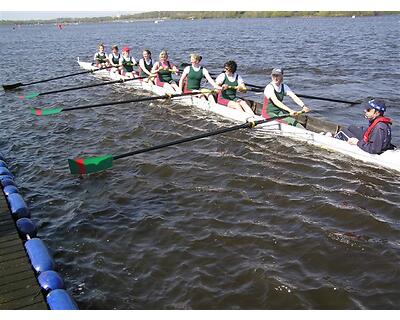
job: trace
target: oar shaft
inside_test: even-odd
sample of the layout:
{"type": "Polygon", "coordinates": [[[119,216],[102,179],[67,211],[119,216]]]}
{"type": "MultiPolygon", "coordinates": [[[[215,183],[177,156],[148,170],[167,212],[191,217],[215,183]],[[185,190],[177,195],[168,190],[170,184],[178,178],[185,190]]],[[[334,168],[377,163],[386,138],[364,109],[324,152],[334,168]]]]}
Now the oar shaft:
{"type": "Polygon", "coordinates": [[[68,108],[63,108],[62,111],[80,110],[83,109],[101,107],[110,105],[114,105],[132,103],[146,101],[159,100],[172,98],[191,95],[198,95],[202,93],[200,92],[191,92],[187,93],[177,94],[158,96],[146,97],[147,98],[131,99],[122,101],[108,102],[96,104],[80,106],[68,108]]]}
{"type": "Polygon", "coordinates": [[[359,102],[355,102],[343,100],[335,99],[320,97],[307,95],[301,94],[295,94],[299,97],[312,99],[317,100],[326,101],[342,103],[349,104],[356,104],[359,102]]]}
{"type": "Polygon", "coordinates": [[[98,68],[96,69],[83,71],[66,75],[50,78],[42,80],[35,81],[26,83],[20,83],[8,84],[10,85],[4,84],[3,86],[4,90],[8,90],[18,88],[16,87],[26,86],[34,84],[46,82],[60,79],[74,76],[88,73],[92,73],[97,71],[109,68],[111,67],[101,67],[103,68],[98,68]]]}
{"type": "Polygon", "coordinates": [[[121,101],[108,102],[96,104],[79,106],[76,107],[64,108],[61,110],[64,111],[80,110],[84,109],[101,107],[114,105],[131,103],[144,101],[148,101],[169,98],[165,96],[159,96],[157,97],[149,97],[137,99],[132,99],[121,101]]]}
{"type": "Polygon", "coordinates": [[[46,79],[32,82],[22,84],[22,86],[25,86],[40,83],[61,79],[78,75],[90,73],[93,73],[97,71],[109,68],[111,67],[101,67],[101,68],[90,70],[83,71],[66,75],[46,79]]]}
{"type": "Polygon", "coordinates": [[[55,77],[42,80],[35,81],[26,83],[24,83],[20,86],[25,86],[34,84],[46,82],[54,80],[56,80],[60,79],[74,76],[82,74],[91,73],[89,72],[93,72],[96,70],[91,70],[89,71],[84,71],[71,74],[55,77]]]}
{"type": "MultiPolygon", "coordinates": [[[[311,99],[325,101],[341,103],[353,105],[356,104],[360,103],[358,102],[351,101],[336,99],[329,98],[314,96],[302,94],[299,94],[295,93],[298,97],[311,99]]],[[[248,91],[259,92],[263,92],[265,88],[265,87],[247,83],[245,85],[255,89],[248,89],[248,91]]]]}
{"type": "Polygon", "coordinates": [[[106,82],[88,85],[82,86],[73,87],[56,90],[55,90],[44,92],[39,93],[39,96],[47,95],[52,94],[65,92],[70,91],[79,90],[81,89],[94,87],[107,85],[110,84],[123,82],[121,79],[119,80],[112,81],[110,82],[106,82]]]}
{"type": "Polygon", "coordinates": [[[260,89],[265,89],[265,86],[261,86],[248,83],[245,83],[245,85],[253,88],[260,89]]]}
{"type": "Polygon", "coordinates": [[[70,91],[78,90],[82,89],[95,87],[107,85],[111,84],[120,83],[147,78],[148,77],[138,77],[136,78],[122,79],[111,81],[82,86],[73,87],[56,90],[49,91],[45,92],[39,93],[40,96],[52,94],[65,92],[70,91]]]}
{"type": "Polygon", "coordinates": [[[151,147],[146,148],[123,154],[116,156],[113,157],[114,160],[123,158],[143,153],[168,147],[171,146],[193,141],[212,136],[240,129],[249,127],[252,124],[248,123],[243,124],[239,125],[236,126],[210,132],[196,136],[185,138],[167,143],[151,147]]]}
{"type": "MultiPolygon", "coordinates": [[[[325,101],[341,103],[353,105],[356,104],[360,103],[358,102],[348,101],[344,100],[328,98],[315,96],[308,95],[302,94],[298,94],[296,93],[297,96],[302,98],[318,100],[325,101]]],[[[247,91],[257,92],[261,92],[265,91],[257,88],[253,89],[248,89],[247,91]]]]}
{"type": "Polygon", "coordinates": [[[163,144],[134,151],[115,156],[113,156],[114,161],[115,160],[135,155],[155,150],[161,149],[167,147],[184,143],[201,139],[208,137],[217,135],[246,128],[251,128],[263,123],[269,122],[275,120],[285,118],[289,116],[289,114],[274,117],[267,119],[259,120],[251,122],[247,122],[243,124],[237,125],[230,127],[221,129],[190,137],[181,139],[163,144]]]}

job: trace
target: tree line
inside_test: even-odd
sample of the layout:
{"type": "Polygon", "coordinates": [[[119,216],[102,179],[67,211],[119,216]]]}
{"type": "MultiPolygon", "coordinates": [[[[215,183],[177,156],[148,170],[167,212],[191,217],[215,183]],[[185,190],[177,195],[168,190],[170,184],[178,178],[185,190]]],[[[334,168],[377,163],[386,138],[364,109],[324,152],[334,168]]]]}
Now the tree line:
{"type": "Polygon", "coordinates": [[[386,12],[376,11],[153,11],[134,14],[102,17],[80,18],[62,18],[43,20],[34,19],[32,20],[0,20],[0,24],[16,25],[31,24],[54,24],[93,23],[100,23],[126,21],[134,21],[160,19],[206,19],[237,18],[266,18],[289,17],[334,17],[357,16],[374,16],[390,14],[400,14],[398,11],[393,12],[385,11],[386,12]]]}

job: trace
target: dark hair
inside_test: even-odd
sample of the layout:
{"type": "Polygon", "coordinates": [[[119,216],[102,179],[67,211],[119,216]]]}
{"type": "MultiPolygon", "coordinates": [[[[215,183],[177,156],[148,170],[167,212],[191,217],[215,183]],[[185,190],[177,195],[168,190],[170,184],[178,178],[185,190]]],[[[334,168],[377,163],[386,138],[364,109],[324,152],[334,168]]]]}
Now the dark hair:
{"type": "Polygon", "coordinates": [[[143,52],[145,52],[151,56],[151,53],[149,49],[144,49],[143,52]]]}
{"type": "Polygon", "coordinates": [[[224,69],[227,68],[233,73],[235,73],[237,69],[237,65],[235,61],[231,60],[229,61],[227,61],[224,65],[224,69]]]}

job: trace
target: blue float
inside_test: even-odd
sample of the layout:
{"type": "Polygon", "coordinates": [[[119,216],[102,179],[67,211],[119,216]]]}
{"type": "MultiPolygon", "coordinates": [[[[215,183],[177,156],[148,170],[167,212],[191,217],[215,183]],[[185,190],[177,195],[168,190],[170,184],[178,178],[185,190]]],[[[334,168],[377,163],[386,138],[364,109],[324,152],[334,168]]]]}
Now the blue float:
{"type": "Polygon", "coordinates": [[[49,291],[57,289],[64,289],[64,282],[61,277],[57,272],[52,270],[48,270],[41,273],[38,277],[38,281],[41,288],[47,291],[49,291]]]}
{"type": "Polygon", "coordinates": [[[27,251],[32,266],[37,273],[39,273],[50,270],[53,270],[55,266],[54,260],[52,258],[47,248],[42,240],[38,238],[28,240],[25,244],[25,247],[27,251]]]}
{"type": "Polygon", "coordinates": [[[14,185],[15,187],[15,183],[12,177],[8,176],[0,176],[0,182],[3,188],[9,185],[14,185]]]}
{"type": "Polygon", "coordinates": [[[36,237],[37,233],[37,229],[35,224],[28,218],[21,218],[16,221],[16,225],[19,232],[21,236],[24,240],[27,240],[27,236],[28,234],[30,238],[36,237]]]}
{"type": "Polygon", "coordinates": [[[51,310],[78,310],[78,308],[76,304],[72,298],[70,296],[66,290],[62,289],[56,289],[52,291],[47,295],[47,302],[51,310]]]}
{"type": "Polygon", "coordinates": [[[26,218],[30,218],[30,213],[28,208],[24,200],[20,194],[18,193],[11,193],[13,194],[9,194],[7,198],[8,200],[13,217],[17,219],[25,217],[26,218]]]}
{"type": "Polygon", "coordinates": [[[4,157],[0,151],[0,184],[7,199],[13,217],[16,221],[17,230],[20,236],[23,240],[27,240],[24,245],[32,266],[36,273],[40,287],[47,293],[47,301],[48,305],[51,310],[78,310],[76,303],[64,288],[65,288],[64,282],[60,275],[54,270],[55,263],[43,241],[38,238],[34,238],[37,234],[37,229],[34,223],[29,219],[30,213],[28,208],[24,200],[20,194],[14,180],[14,176],[9,170],[4,157]]]}
{"type": "Polygon", "coordinates": [[[13,193],[17,193],[19,192],[18,188],[14,185],[8,185],[4,187],[3,191],[6,196],[7,196],[13,193]]]}
{"type": "Polygon", "coordinates": [[[0,166],[0,176],[9,176],[13,178],[14,178],[14,176],[8,169],[8,168],[0,166]]]}

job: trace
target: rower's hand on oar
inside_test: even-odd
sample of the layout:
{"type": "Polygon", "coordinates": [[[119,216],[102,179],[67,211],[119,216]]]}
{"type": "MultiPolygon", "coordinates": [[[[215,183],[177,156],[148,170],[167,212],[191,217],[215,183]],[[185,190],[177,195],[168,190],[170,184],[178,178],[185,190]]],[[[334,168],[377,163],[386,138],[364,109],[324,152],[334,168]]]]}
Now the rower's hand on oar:
{"type": "Polygon", "coordinates": [[[225,85],[222,85],[222,90],[224,90],[231,89],[236,90],[242,93],[243,93],[247,92],[247,88],[246,87],[242,85],[238,86],[228,86],[227,84],[223,84],[225,85]]]}
{"type": "Polygon", "coordinates": [[[310,109],[306,107],[308,111],[303,110],[303,109],[299,111],[294,111],[292,110],[289,114],[292,116],[297,116],[310,111],[310,109]]]}
{"type": "Polygon", "coordinates": [[[309,112],[312,110],[310,108],[305,105],[304,104],[301,111],[305,113],[309,112]]]}
{"type": "Polygon", "coordinates": [[[242,86],[238,86],[237,89],[237,91],[242,92],[240,93],[244,93],[247,92],[247,88],[246,87],[241,85],[242,86]]]}

